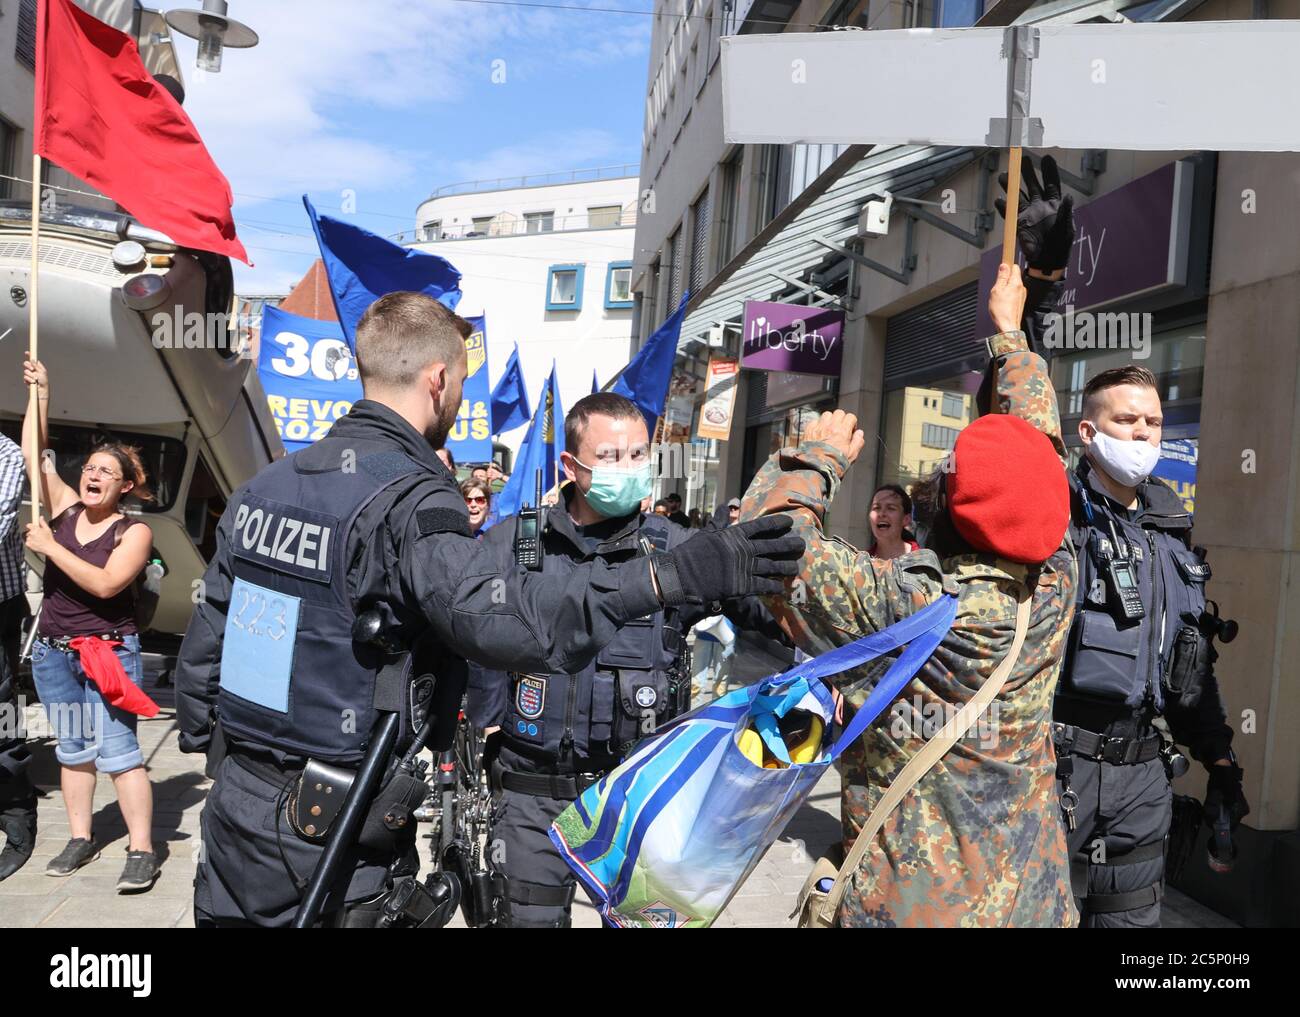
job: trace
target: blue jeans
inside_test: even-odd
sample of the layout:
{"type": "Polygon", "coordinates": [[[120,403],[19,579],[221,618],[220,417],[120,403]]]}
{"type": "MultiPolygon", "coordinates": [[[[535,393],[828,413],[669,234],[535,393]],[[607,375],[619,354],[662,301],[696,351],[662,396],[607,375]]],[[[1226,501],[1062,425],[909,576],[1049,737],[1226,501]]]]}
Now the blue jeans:
{"type": "MultiPolygon", "coordinates": [[[[83,765],[93,760],[101,773],[117,774],[142,766],[144,759],[136,736],[137,716],[107,703],[82,669],[79,656],[75,651],[64,652],[54,649],[43,639],[36,639],[32,649],[32,667],[34,683],[57,741],[56,758],[65,766],[83,765]]],[[[128,635],[114,651],[128,675],[138,685],[143,681],[139,635],[128,635]]]]}

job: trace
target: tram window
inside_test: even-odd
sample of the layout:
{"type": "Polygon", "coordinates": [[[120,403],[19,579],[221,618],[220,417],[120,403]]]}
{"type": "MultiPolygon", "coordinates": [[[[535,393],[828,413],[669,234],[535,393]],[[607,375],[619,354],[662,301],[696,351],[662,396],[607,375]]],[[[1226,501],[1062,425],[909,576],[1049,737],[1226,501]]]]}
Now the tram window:
{"type": "Polygon", "coordinates": [[[186,528],[204,560],[209,562],[215,554],[217,525],[226,506],[226,499],[213,478],[205,460],[201,455],[195,465],[194,473],[186,496],[185,515],[186,528]]]}
{"type": "MultiPolygon", "coordinates": [[[[109,431],[62,424],[51,422],[47,445],[54,453],[56,470],[61,478],[74,489],[79,489],[80,471],[87,457],[96,445],[111,439],[138,447],[155,500],[147,503],[136,503],[146,512],[166,511],[171,508],[177,496],[186,458],[185,445],[176,439],[122,430],[109,431]]],[[[0,420],[0,431],[21,445],[21,420],[0,420]]]]}

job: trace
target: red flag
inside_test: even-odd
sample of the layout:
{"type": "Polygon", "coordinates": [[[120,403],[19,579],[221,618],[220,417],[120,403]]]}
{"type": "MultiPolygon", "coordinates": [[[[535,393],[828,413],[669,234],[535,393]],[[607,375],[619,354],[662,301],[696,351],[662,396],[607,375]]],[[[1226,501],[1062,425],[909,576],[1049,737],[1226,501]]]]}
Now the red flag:
{"type": "Polygon", "coordinates": [[[147,226],[165,233],[179,245],[224,254],[251,264],[236,234],[231,208],[233,200],[229,183],[210,157],[196,128],[177,102],[145,69],[133,39],[96,19],[69,0],[40,0],[36,52],[36,152],[102,191],[147,226]]]}

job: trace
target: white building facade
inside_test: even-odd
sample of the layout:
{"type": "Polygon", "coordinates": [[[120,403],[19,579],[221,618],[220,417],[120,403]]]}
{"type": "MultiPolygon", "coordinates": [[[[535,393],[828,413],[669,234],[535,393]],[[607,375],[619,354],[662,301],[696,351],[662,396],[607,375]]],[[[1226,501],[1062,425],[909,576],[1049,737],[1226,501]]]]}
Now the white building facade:
{"type": "MultiPolygon", "coordinates": [[[[460,314],[486,316],[489,378],[493,386],[500,379],[516,341],[530,400],[534,405],[554,361],[564,410],[592,391],[593,373],[601,386],[625,366],[631,353],[634,305],[631,283],[638,183],[635,165],[450,185],[438,189],[418,208],[415,233],[400,236],[400,243],[444,257],[462,273],[460,314]]],[[[515,453],[526,431],[523,425],[498,438],[515,453]]]]}

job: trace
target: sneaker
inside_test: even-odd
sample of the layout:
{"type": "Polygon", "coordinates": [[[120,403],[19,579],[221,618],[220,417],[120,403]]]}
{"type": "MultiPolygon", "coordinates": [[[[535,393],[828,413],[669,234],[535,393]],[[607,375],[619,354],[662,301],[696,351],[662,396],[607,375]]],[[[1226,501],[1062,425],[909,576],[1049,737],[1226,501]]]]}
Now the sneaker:
{"type": "Polygon", "coordinates": [[[150,889],[160,872],[156,853],[141,851],[128,851],[126,864],[116,886],[119,893],[144,891],[150,889]]]}
{"type": "Polygon", "coordinates": [[[63,850],[47,864],[45,872],[48,876],[62,877],[69,876],[81,867],[100,857],[100,848],[92,839],[72,838],[63,850]]]}

